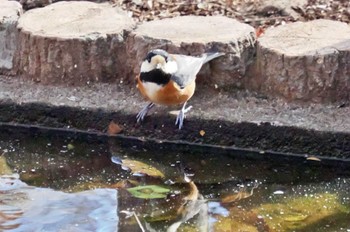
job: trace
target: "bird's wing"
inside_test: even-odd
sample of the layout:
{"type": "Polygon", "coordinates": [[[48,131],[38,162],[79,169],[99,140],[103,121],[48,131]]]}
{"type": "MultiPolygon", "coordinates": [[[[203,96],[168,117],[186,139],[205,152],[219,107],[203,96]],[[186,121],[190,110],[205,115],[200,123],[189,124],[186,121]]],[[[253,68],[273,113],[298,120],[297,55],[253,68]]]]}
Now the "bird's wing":
{"type": "Polygon", "coordinates": [[[173,55],[173,57],[177,64],[178,68],[176,72],[172,75],[171,80],[172,80],[177,83],[180,87],[180,88],[184,88],[185,87],[193,81],[195,80],[196,76],[200,70],[206,58],[206,56],[199,57],[195,57],[183,55],[173,55]]]}

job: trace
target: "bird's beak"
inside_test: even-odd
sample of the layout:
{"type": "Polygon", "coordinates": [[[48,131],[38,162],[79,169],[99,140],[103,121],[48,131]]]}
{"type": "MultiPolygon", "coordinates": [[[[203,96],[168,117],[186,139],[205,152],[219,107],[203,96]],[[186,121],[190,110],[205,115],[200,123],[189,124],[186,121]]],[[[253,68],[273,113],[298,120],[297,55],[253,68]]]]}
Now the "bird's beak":
{"type": "Polygon", "coordinates": [[[159,62],[156,66],[156,69],[160,69],[161,68],[161,64],[159,62]]]}

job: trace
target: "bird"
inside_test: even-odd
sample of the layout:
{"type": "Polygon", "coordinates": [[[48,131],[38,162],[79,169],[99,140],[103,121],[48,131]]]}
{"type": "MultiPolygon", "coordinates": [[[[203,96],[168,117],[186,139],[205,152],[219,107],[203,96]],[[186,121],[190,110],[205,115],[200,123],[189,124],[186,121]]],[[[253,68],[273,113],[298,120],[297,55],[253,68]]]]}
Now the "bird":
{"type": "Polygon", "coordinates": [[[208,62],[214,59],[224,55],[224,53],[218,52],[209,52],[197,57],[193,56],[178,54],[171,54],[162,49],[155,49],[148,52],[141,65],[140,73],[137,77],[137,87],[141,94],[150,102],[136,115],[137,122],[143,121],[148,112],[156,104],[169,106],[172,105],[183,105],[177,116],[175,123],[181,131],[182,126],[185,118],[185,114],[193,107],[191,106],[186,107],[188,101],[194,94],[196,86],[196,77],[203,65],[208,62]]]}

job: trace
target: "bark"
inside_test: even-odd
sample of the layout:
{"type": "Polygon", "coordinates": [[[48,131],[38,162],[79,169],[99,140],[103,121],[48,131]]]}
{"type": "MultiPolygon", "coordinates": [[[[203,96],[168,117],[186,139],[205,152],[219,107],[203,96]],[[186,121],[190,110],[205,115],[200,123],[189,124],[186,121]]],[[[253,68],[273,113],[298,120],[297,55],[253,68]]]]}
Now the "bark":
{"type": "Polygon", "coordinates": [[[0,3],[0,74],[7,74],[12,72],[14,55],[16,48],[16,43],[18,35],[17,29],[16,29],[19,16],[22,14],[22,6],[18,2],[10,1],[5,1],[1,0],[0,3]]]}
{"type": "Polygon", "coordinates": [[[33,80],[46,84],[55,84],[80,85],[88,83],[92,81],[112,81],[117,79],[124,78],[125,68],[125,61],[124,30],[131,30],[135,24],[123,11],[108,4],[99,4],[88,2],[59,2],[45,7],[28,11],[20,18],[18,27],[20,31],[17,54],[17,69],[18,73],[33,80]],[[46,17],[48,20],[41,20],[46,17]]]}
{"type": "Polygon", "coordinates": [[[281,96],[289,100],[296,100],[318,102],[328,102],[345,101],[350,99],[350,29],[347,24],[339,22],[327,20],[316,20],[304,23],[300,22],[269,29],[262,37],[258,39],[257,50],[257,58],[250,75],[249,86],[253,89],[261,91],[269,95],[281,96]]]}

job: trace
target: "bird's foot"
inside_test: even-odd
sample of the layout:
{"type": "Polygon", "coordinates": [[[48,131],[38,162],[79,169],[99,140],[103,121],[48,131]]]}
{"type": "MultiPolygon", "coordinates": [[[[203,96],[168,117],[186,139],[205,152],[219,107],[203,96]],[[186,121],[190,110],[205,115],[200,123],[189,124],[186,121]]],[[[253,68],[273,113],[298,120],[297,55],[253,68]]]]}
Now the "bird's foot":
{"type": "Polygon", "coordinates": [[[136,118],[137,120],[137,124],[138,123],[144,120],[144,118],[147,114],[150,109],[154,106],[154,103],[150,103],[144,107],[137,115],[136,118]]]}
{"type": "Polygon", "coordinates": [[[190,106],[186,108],[186,103],[185,103],[177,116],[175,124],[176,126],[177,124],[180,130],[183,126],[183,122],[186,117],[185,113],[186,114],[192,107],[193,106],[190,106]]]}

